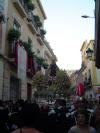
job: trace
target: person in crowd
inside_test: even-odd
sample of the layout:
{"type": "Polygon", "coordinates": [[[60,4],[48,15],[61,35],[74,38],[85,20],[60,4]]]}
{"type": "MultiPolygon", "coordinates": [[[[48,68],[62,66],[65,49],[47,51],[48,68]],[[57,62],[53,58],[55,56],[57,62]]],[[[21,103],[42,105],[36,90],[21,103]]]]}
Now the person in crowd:
{"type": "Polygon", "coordinates": [[[96,108],[94,115],[95,125],[96,131],[97,129],[97,133],[100,133],[100,108],[96,108]]]}
{"type": "Polygon", "coordinates": [[[77,106],[76,104],[76,109],[86,109],[87,107],[87,100],[83,97],[78,97],[76,102],[77,106]]]}
{"type": "Polygon", "coordinates": [[[86,109],[87,108],[86,105],[86,99],[83,97],[79,97],[81,96],[77,97],[75,106],[73,107],[75,108],[70,108],[66,114],[67,121],[69,121],[68,125],[68,129],[70,129],[70,127],[74,126],[76,123],[76,119],[75,115],[78,109],[79,110],[86,109]]]}
{"type": "Polygon", "coordinates": [[[5,107],[5,103],[7,103],[1,100],[0,101],[0,133],[9,133],[8,120],[8,114],[9,112],[7,107],[5,107]]]}
{"type": "Polygon", "coordinates": [[[47,103],[46,103],[42,104],[42,106],[40,108],[40,113],[39,126],[39,130],[45,133],[48,133],[49,131],[49,117],[48,119],[49,106],[47,103]]]}
{"type": "Polygon", "coordinates": [[[95,128],[94,128],[89,125],[88,118],[89,120],[88,116],[89,118],[88,113],[86,109],[79,109],[81,110],[77,110],[76,115],[76,121],[77,121],[76,125],[71,127],[68,132],[69,133],[96,133],[96,132],[95,128]]]}
{"type": "Polygon", "coordinates": [[[66,100],[62,99],[56,99],[55,103],[54,104],[54,108],[50,110],[49,114],[48,112],[49,122],[49,133],[52,133],[50,132],[55,133],[66,133],[67,127],[66,128],[67,123],[66,114],[67,109],[66,108],[66,100]]]}
{"type": "Polygon", "coordinates": [[[38,118],[40,113],[39,106],[37,104],[33,103],[34,104],[26,103],[22,109],[20,117],[20,124],[19,124],[21,128],[14,131],[11,133],[40,133],[40,131],[36,128],[38,128],[37,124],[38,126],[38,118]]]}
{"type": "Polygon", "coordinates": [[[88,106],[91,104],[89,103],[93,103],[91,101],[87,101],[84,97],[78,97],[77,102],[76,101],[77,105],[76,108],[74,112],[76,112],[78,110],[82,109],[86,109],[88,111],[89,117],[89,124],[92,126],[94,126],[94,118],[93,113],[94,115],[94,110],[93,106],[88,106]]]}

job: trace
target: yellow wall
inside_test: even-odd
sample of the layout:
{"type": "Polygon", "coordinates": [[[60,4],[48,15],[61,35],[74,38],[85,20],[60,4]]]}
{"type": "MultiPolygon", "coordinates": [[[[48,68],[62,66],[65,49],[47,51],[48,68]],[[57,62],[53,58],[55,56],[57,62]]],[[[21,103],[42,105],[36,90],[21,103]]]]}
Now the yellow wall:
{"type": "MultiPolygon", "coordinates": [[[[86,68],[83,72],[83,74],[87,73],[87,78],[89,74],[88,70],[89,71],[90,70],[91,71],[91,75],[92,83],[93,85],[97,85],[98,84],[97,79],[97,74],[94,60],[89,60],[87,57],[86,51],[89,49],[87,48],[89,48],[94,51],[94,45],[93,47],[94,41],[92,40],[91,39],[89,43],[85,42],[82,47],[81,51],[83,58],[81,59],[85,62],[86,68]]],[[[91,58],[94,59],[94,57],[91,58]]]]}

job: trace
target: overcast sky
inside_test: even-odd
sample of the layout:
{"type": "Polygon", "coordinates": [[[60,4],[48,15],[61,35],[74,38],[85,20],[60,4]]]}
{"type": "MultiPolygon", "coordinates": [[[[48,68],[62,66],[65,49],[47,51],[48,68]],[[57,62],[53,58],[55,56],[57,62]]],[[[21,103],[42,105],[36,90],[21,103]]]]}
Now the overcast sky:
{"type": "Polygon", "coordinates": [[[86,40],[89,42],[89,40],[94,39],[94,18],[90,18],[86,19],[81,17],[83,15],[95,16],[94,15],[94,0],[41,0],[44,10],[46,14],[47,18],[45,21],[45,25],[44,27],[47,32],[46,34],[46,38],[58,59],[57,64],[58,65],[60,69],[80,69],[81,65],[81,54],[80,50],[83,42],[86,40]]]}

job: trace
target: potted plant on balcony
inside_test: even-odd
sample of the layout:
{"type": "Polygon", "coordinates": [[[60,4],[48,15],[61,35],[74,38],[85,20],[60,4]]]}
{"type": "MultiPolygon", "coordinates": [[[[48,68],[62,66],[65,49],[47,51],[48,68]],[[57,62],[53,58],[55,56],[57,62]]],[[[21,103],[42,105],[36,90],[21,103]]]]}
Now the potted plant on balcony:
{"type": "Polygon", "coordinates": [[[41,22],[37,22],[37,26],[40,27],[42,27],[42,23],[41,22]]]}
{"type": "Polygon", "coordinates": [[[40,17],[38,15],[34,15],[34,20],[37,21],[35,22],[40,21],[40,17]]]}
{"type": "Polygon", "coordinates": [[[9,57],[11,58],[15,58],[15,48],[16,50],[15,46],[15,42],[19,40],[17,39],[19,39],[21,35],[20,31],[17,30],[13,28],[9,30],[8,33],[8,39],[10,46],[10,50],[9,57]]]}
{"type": "Polygon", "coordinates": [[[23,45],[26,51],[28,52],[32,47],[31,43],[25,42],[23,42],[23,45]]]}
{"type": "Polygon", "coordinates": [[[8,41],[18,41],[19,37],[20,39],[21,33],[20,31],[13,28],[14,29],[10,29],[8,33],[8,41]]]}
{"type": "Polygon", "coordinates": [[[24,3],[27,3],[31,0],[24,0],[24,3]]]}
{"type": "Polygon", "coordinates": [[[42,66],[41,65],[43,64],[44,60],[42,57],[37,57],[37,61],[38,65],[42,66]]]}
{"type": "Polygon", "coordinates": [[[48,69],[48,67],[49,65],[45,62],[44,61],[42,65],[44,69],[48,69]]]}
{"type": "Polygon", "coordinates": [[[32,51],[32,47],[31,43],[25,42],[23,42],[23,45],[25,49],[29,55],[29,56],[34,57],[35,55],[36,54],[32,51]]]}
{"type": "Polygon", "coordinates": [[[28,52],[29,56],[31,56],[32,58],[36,55],[35,54],[32,50],[31,48],[28,52]]]}
{"type": "Polygon", "coordinates": [[[27,3],[27,7],[29,11],[33,11],[35,9],[35,5],[31,2],[33,1],[28,1],[27,3]]]}
{"type": "Polygon", "coordinates": [[[42,22],[41,24],[40,17],[38,15],[34,15],[34,19],[38,27],[42,27],[42,22]]]}
{"type": "Polygon", "coordinates": [[[44,35],[46,34],[46,31],[44,29],[40,29],[41,34],[44,35]]]}

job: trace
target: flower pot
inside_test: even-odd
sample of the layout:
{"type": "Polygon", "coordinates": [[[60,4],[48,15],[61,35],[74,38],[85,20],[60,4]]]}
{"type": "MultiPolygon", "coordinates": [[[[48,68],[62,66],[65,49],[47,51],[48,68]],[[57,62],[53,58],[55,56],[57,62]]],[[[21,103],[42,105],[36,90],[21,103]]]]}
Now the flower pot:
{"type": "Polygon", "coordinates": [[[21,34],[20,31],[19,31],[15,29],[10,29],[8,33],[8,39],[9,43],[11,41],[16,41],[20,38],[21,34]]]}

